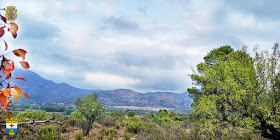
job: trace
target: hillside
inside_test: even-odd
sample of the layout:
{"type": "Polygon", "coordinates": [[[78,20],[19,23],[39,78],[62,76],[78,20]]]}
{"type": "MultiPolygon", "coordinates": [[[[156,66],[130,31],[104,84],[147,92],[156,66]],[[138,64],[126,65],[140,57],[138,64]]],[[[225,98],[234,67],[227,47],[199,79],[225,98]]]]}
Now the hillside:
{"type": "MultiPolygon", "coordinates": [[[[16,82],[25,92],[29,93],[30,97],[29,102],[31,101],[43,103],[60,103],[60,102],[68,104],[72,104],[77,97],[81,97],[90,93],[97,92],[100,100],[102,102],[107,106],[126,106],[149,107],[154,107],[177,108],[186,108],[190,106],[192,99],[188,97],[188,93],[183,93],[181,94],[169,92],[156,92],[152,93],[150,92],[145,94],[136,92],[128,89],[104,90],[88,90],[84,89],[76,88],[65,83],[61,83],[59,84],[43,78],[34,72],[27,70],[16,70],[13,74],[17,77],[24,77],[27,82],[24,82],[20,80],[16,81],[16,82]]],[[[26,99],[21,99],[20,102],[26,102],[26,99]]]]}

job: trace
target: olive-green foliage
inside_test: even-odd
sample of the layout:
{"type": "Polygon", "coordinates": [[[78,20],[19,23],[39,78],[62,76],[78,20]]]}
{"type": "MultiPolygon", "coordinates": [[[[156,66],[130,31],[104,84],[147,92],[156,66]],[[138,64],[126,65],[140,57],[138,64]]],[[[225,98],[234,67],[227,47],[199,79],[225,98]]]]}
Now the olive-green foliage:
{"type": "Polygon", "coordinates": [[[83,138],[83,132],[78,132],[80,133],[76,133],[75,136],[76,140],[82,140],[83,138]]]}
{"type": "Polygon", "coordinates": [[[38,131],[38,139],[51,140],[59,140],[64,139],[61,136],[61,132],[62,134],[65,130],[65,129],[59,126],[55,125],[48,125],[46,126],[42,126],[38,131]]]}
{"type": "Polygon", "coordinates": [[[82,122],[81,122],[84,135],[85,136],[87,136],[89,133],[90,129],[91,129],[94,122],[95,121],[101,118],[103,114],[104,110],[103,104],[100,101],[99,103],[98,99],[96,92],[95,94],[90,94],[83,98],[78,98],[75,103],[77,110],[85,119],[86,120],[82,120],[82,122]]]}
{"type": "Polygon", "coordinates": [[[192,120],[192,122],[189,122],[190,133],[188,135],[188,139],[192,140],[203,139],[212,139],[231,140],[251,140],[253,136],[255,136],[256,135],[252,133],[248,133],[246,129],[239,127],[231,127],[230,125],[226,125],[222,126],[221,124],[217,124],[217,125],[213,130],[209,131],[209,125],[205,124],[195,120],[192,120]]]}
{"type": "Polygon", "coordinates": [[[33,133],[27,129],[20,129],[17,131],[18,137],[18,139],[21,140],[35,140],[37,136],[37,135],[33,133]]]}
{"type": "Polygon", "coordinates": [[[124,133],[124,140],[130,140],[131,136],[129,133],[124,133]]]}
{"type": "Polygon", "coordinates": [[[103,129],[101,132],[100,136],[98,136],[98,139],[101,140],[106,139],[107,140],[111,140],[115,139],[116,135],[116,129],[103,129]]]}
{"type": "Polygon", "coordinates": [[[73,112],[76,111],[72,108],[68,108],[64,111],[64,115],[69,115],[73,112]]]}
{"type": "Polygon", "coordinates": [[[161,125],[165,123],[165,122],[162,118],[156,117],[154,119],[153,117],[153,122],[154,122],[159,125],[161,125]]]}
{"type": "Polygon", "coordinates": [[[177,114],[176,115],[176,116],[172,118],[174,121],[183,121],[188,119],[188,116],[185,114],[179,113],[177,114]]]}
{"type": "Polygon", "coordinates": [[[66,107],[58,106],[41,106],[41,110],[44,110],[48,112],[64,112],[66,109],[66,107]]]}
{"type": "Polygon", "coordinates": [[[72,126],[81,127],[81,122],[85,119],[80,112],[72,112],[70,116],[70,119],[68,120],[68,124],[72,126]]]}
{"type": "Polygon", "coordinates": [[[169,117],[172,118],[176,117],[177,114],[173,111],[169,113],[169,117]]]}
{"type": "Polygon", "coordinates": [[[155,114],[151,113],[147,114],[145,114],[145,117],[151,119],[155,118],[156,117],[155,114]]]}
{"type": "Polygon", "coordinates": [[[125,112],[123,111],[113,111],[113,113],[112,111],[110,115],[113,117],[118,118],[122,118],[122,120],[125,116],[125,112]]]}
{"type": "Polygon", "coordinates": [[[136,114],[132,111],[131,111],[129,112],[128,113],[128,117],[134,117],[135,115],[136,114]]]}
{"type": "Polygon", "coordinates": [[[34,118],[36,120],[45,120],[51,118],[46,112],[46,111],[39,110],[35,110],[31,111],[30,110],[26,110],[26,111],[20,113],[16,116],[19,122],[21,122],[27,119],[34,118]]]}
{"type": "Polygon", "coordinates": [[[123,125],[127,127],[126,128],[128,132],[131,132],[136,134],[140,132],[140,131],[145,129],[145,124],[142,122],[141,122],[139,118],[133,117],[131,117],[123,121],[123,125]]]}
{"type": "Polygon", "coordinates": [[[118,128],[120,127],[122,122],[125,117],[125,112],[123,111],[113,111],[115,112],[111,112],[111,114],[106,116],[101,120],[99,121],[100,123],[105,125],[106,126],[116,126],[114,127],[118,128]]]}
{"type": "MultiPolygon", "coordinates": [[[[193,99],[193,104],[191,105],[195,110],[191,117],[194,118],[199,118],[203,124],[203,131],[198,131],[202,133],[206,136],[212,138],[216,135],[214,131],[218,127],[212,123],[218,123],[227,122],[227,128],[245,128],[240,131],[228,131],[237,136],[241,137],[244,133],[248,134],[253,132],[257,126],[263,130],[263,134],[266,134],[268,128],[266,124],[272,124],[269,128],[278,127],[279,129],[280,119],[280,75],[280,71],[275,69],[279,68],[280,53],[278,44],[276,43],[271,54],[267,52],[257,52],[254,58],[250,57],[245,47],[239,51],[235,51],[229,46],[224,46],[213,50],[204,57],[204,62],[197,65],[197,68],[191,76],[192,80],[198,85],[201,86],[201,90],[195,88],[187,89],[193,99]],[[261,121],[263,125],[259,122],[261,121]]],[[[225,133],[229,130],[224,130],[220,133],[225,133]]]]}
{"type": "Polygon", "coordinates": [[[161,118],[165,117],[169,117],[168,111],[165,109],[163,110],[159,110],[157,116],[161,118]]]}
{"type": "MultiPolygon", "coordinates": [[[[173,140],[180,139],[187,139],[187,135],[185,129],[181,127],[180,123],[182,122],[178,121],[172,121],[172,120],[165,122],[164,122],[163,118],[162,121],[163,123],[160,125],[157,124],[151,119],[147,116],[140,119],[138,118],[129,118],[125,120],[128,126],[127,129],[128,132],[133,132],[133,133],[137,132],[137,136],[136,139],[161,139],[173,140]]],[[[158,117],[153,118],[156,119],[154,118],[162,119],[158,117]]]]}

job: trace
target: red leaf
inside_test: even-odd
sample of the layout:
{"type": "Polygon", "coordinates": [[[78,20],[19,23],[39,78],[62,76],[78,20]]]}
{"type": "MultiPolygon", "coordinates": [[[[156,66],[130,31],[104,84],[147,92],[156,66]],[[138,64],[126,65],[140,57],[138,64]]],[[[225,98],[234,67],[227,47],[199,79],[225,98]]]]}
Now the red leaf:
{"type": "Polygon", "coordinates": [[[12,72],[15,68],[14,63],[12,60],[11,66],[11,70],[12,72]]]}
{"type": "Polygon", "coordinates": [[[18,30],[18,25],[16,23],[12,22],[8,24],[16,33],[18,30]]]}
{"type": "Polygon", "coordinates": [[[9,101],[6,106],[4,106],[2,111],[5,112],[7,108],[8,106],[9,108],[12,104],[12,101],[9,101]]]}
{"type": "Polygon", "coordinates": [[[8,45],[5,41],[4,39],[5,47],[5,52],[8,48],[8,45]]]}
{"type": "Polygon", "coordinates": [[[0,100],[2,108],[4,105],[5,107],[5,105],[7,101],[7,97],[6,97],[2,94],[0,94],[0,100]]]}
{"type": "Polygon", "coordinates": [[[2,64],[1,71],[7,76],[15,69],[14,62],[11,63],[11,65],[9,61],[2,61],[2,64]]]}
{"type": "Polygon", "coordinates": [[[28,62],[24,61],[20,61],[20,65],[21,64],[23,68],[28,69],[31,67],[29,65],[28,62]]]}
{"type": "Polygon", "coordinates": [[[1,20],[6,23],[7,23],[6,17],[5,17],[1,15],[0,16],[1,16],[1,20]]]}
{"type": "Polygon", "coordinates": [[[25,50],[21,49],[16,49],[18,50],[14,50],[13,52],[16,56],[21,57],[22,57],[23,60],[25,60],[25,55],[27,52],[25,50]]]}
{"type": "Polygon", "coordinates": [[[8,73],[10,74],[6,76],[6,80],[10,79],[12,77],[12,73],[8,73]]]}
{"type": "Polygon", "coordinates": [[[25,93],[22,93],[26,99],[29,99],[29,94],[25,93]]]}
{"type": "Polygon", "coordinates": [[[5,33],[4,29],[2,28],[0,28],[0,37],[2,37],[5,33]]]}
{"type": "Polygon", "coordinates": [[[9,61],[2,61],[2,67],[5,68],[3,69],[7,71],[11,69],[12,66],[11,65],[9,61]]]}
{"type": "Polygon", "coordinates": [[[8,28],[8,31],[11,32],[13,37],[16,38],[17,36],[17,32],[12,29],[13,28],[8,28]]]}
{"type": "Polygon", "coordinates": [[[5,97],[8,97],[11,91],[8,89],[4,89],[3,92],[2,92],[5,97]]]}
{"type": "Polygon", "coordinates": [[[14,78],[16,79],[26,81],[26,79],[24,78],[14,78]]]}

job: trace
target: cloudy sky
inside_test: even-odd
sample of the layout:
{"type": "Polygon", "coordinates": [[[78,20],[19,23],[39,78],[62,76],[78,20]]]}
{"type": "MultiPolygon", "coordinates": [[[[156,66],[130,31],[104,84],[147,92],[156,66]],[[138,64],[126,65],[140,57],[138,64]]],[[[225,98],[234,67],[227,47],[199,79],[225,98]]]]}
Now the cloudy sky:
{"type": "MultiPolygon", "coordinates": [[[[230,45],[236,49],[240,49],[244,45],[249,46],[249,50],[258,44],[261,49],[271,48],[274,43],[279,41],[280,29],[279,2],[260,0],[236,0],[232,1],[218,0],[105,0],[1,0],[0,4],[2,8],[9,5],[14,5],[18,10],[18,18],[15,22],[19,25],[18,37],[14,40],[8,33],[4,37],[11,48],[23,48],[28,51],[27,58],[31,66],[31,70],[45,78],[58,83],[64,82],[76,87],[90,89],[107,89],[128,88],[139,92],[154,91],[166,91],[183,92],[193,85],[188,75],[192,73],[191,68],[202,61],[207,52],[222,45],[230,45]]],[[[6,13],[2,10],[1,14],[6,13]]]]}

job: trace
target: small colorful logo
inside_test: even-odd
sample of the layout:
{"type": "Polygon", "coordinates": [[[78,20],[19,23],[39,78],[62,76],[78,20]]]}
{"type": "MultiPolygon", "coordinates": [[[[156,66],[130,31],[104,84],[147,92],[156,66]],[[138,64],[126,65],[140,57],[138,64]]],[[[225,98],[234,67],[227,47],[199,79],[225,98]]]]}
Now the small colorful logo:
{"type": "Polygon", "coordinates": [[[16,10],[15,6],[7,6],[6,11],[6,17],[8,21],[14,21],[17,17],[17,8],[16,10]]]}
{"type": "Polygon", "coordinates": [[[17,119],[14,120],[12,116],[10,119],[6,119],[6,131],[9,135],[13,135],[17,133],[17,119]]]}

